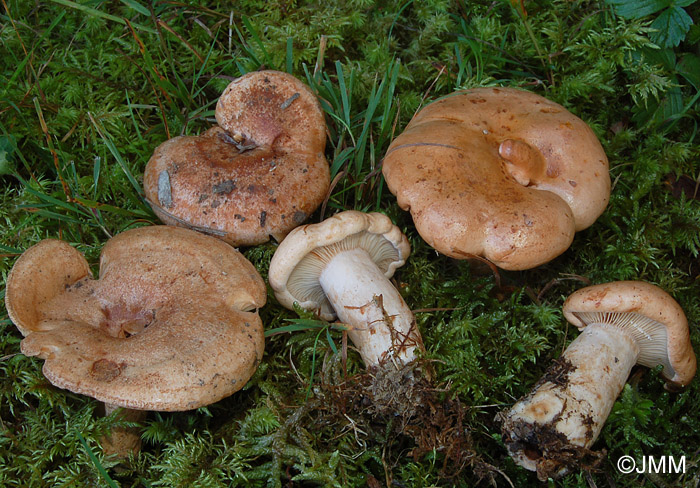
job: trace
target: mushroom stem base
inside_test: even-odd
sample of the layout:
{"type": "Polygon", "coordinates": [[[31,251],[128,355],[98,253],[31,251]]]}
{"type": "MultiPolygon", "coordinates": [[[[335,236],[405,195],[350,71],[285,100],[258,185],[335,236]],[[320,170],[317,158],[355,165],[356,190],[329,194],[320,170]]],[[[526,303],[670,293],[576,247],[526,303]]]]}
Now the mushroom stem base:
{"type": "Polygon", "coordinates": [[[352,249],[338,254],[329,261],[320,276],[320,283],[330,302],[334,308],[340,321],[349,326],[348,336],[358,349],[367,367],[376,366],[388,360],[395,360],[402,365],[415,359],[415,349],[422,346],[422,341],[413,315],[397,290],[374,263],[367,252],[361,249],[352,249]]]}
{"type": "Polygon", "coordinates": [[[510,410],[500,413],[504,441],[511,456],[518,465],[538,473],[540,479],[560,476],[566,473],[569,467],[592,453],[589,449],[599,434],[617,397],[621,391],[639,354],[639,348],[634,340],[624,331],[605,324],[590,324],[570,345],[564,353],[539,381],[528,395],[518,401],[510,410]]]}
{"type": "MultiPolygon", "coordinates": [[[[140,429],[136,427],[118,427],[112,429],[109,435],[105,435],[101,440],[102,449],[105,456],[112,455],[120,459],[127,458],[132,452],[135,456],[140,451],[141,443],[140,429]]],[[[137,410],[126,408],[122,408],[118,415],[120,419],[132,422],[140,422],[145,420],[148,412],[143,410],[137,410]]],[[[104,403],[105,415],[108,416],[121,407],[108,403],[104,403]]]]}

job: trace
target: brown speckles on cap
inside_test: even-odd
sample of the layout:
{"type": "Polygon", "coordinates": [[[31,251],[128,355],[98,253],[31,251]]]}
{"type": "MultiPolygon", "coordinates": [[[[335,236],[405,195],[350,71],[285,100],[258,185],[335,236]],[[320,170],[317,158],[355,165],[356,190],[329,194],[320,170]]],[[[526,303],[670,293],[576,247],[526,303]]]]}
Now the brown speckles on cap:
{"type": "Polygon", "coordinates": [[[228,194],[237,188],[236,184],[234,180],[227,180],[217,184],[212,185],[212,192],[215,194],[228,194]]]}
{"type": "Polygon", "coordinates": [[[155,150],[144,172],[144,188],[146,196],[159,218],[166,224],[183,226],[197,230],[210,229],[211,233],[234,245],[253,245],[266,242],[271,235],[281,240],[299,221],[280,217],[298,210],[309,216],[322,203],[330,184],[329,168],[324,156],[326,132],[324,116],[317,99],[310,89],[291,75],[274,71],[252,72],[232,82],[220,97],[216,110],[217,125],[198,137],[182,136],[166,141],[155,150]],[[164,200],[158,192],[158,176],[174,165],[178,166],[178,173],[168,173],[170,191],[161,190],[164,200]],[[213,204],[203,205],[202,194],[221,197],[213,204]],[[263,211],[267,214],[262,225],[259,217],[263,211]],[[217,226],[212,228],[212,218],[217,226]]]}
{"type": "Polygon", "coordinates": [[[126,367],[125,363],[118,364],[113,361],[106,359],[101,359],[94,362],[90,370],[90,374],[95,380],[105,382],[110,382],[121,374],[122,369],[126,367]]]}
{"type": "Polygon", "coordinates": [[[256,310],[266,302],[266,291],[264,283],[252,264],[233,248],[220,240],[190,230],[164,226],[151,226],[127,231],[111,239],[102,250],[99,280],[90,278],[88,264],[80,253],[65,242],[54,240],[43,241],[29,249],[17,260],[7,280],[6,305],[12,319],[24,336],[21,346],[23,354],[44,358],[44,375],[56,386],[93,397],[109,404],[135,409],[176,411],[208,405],[238,390],[252,375],[263,352],[264,342],[263,328],[256,310]],[[235,379],[237,388],[230,387],[235,379]]]}
{"type": "Polygon", "coordinates": [[[568,248],[576,231],[590,226],[606,207],[611,189],[605,153],[591,129],[581,120],[557,104],[535,94],[510,88],[479,88],[459,92],[423,108],[389,147],[383,165],[383,173],[401,208],[411,211],[418,232],[436,250],[456,258],[464,258],[451,250],[459,249],[468,255],[483,256],[505,269],[528,269],[553,259],[568,248]],[[525,211],[529,219],[518,218],[525,211]]]}

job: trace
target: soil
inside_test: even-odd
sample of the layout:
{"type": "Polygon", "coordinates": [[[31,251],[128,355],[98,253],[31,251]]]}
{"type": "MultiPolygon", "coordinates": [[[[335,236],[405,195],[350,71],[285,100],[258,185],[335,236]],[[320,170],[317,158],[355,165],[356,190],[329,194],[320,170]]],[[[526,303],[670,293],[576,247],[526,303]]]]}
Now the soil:
{"type": "Polygon", "coordinates": [[[536,462],[536,468],[538,479],[544,481],[550,478],[556,479],[566,474],[573,468],[581,468],[589,471],[598,469],[607,454],[606,450],[596,451],[571,444],[565,435],[555,429],[551,423],[545,424],[534,424],[522,421],[516,421],[503,426],[503,440],[511,452],[522,452],[529,458],[536,462]]]}
{"type": "Polygon", "coordinates": [[[549,382],[555,385],[563,387],[567,386],[569,374],[577,368],[568,359],[562,356],[554,360],[553,364],[548,368],[544,375],[540,379],[533,389],[534,390],[543,383],[549,382]]]}
{"type": "MultiPolygon", "coordinates": [[[[559,415],[555,416],[548,422],[543,424],[527,422],[521,419],[509,420],[505,414],[498,414],[496,420],[502,423],[502,429],[503,441],[511,453],[519,452],[535,462],[538,479],[545,481],[550,478],[558,478],[566,474],[573,468],[581,468],[594,471],[606,457],[606,451],[595,451],[570,443],[567,437],[555,428],[560,419],[559,415]]],[[[548,369],[531,391],[535,391],[545,383],[550,383],[563,390],[567,388],[570,374],[577,369],[566,357],[559,357],[548,369]]],[[[589,426],[587,436],[592,437],[593,418],[584,419],[584,424],[589,426]]]]}
{"type": "MultiPolygon", "coordinates": [[[[386,363],[369,371],[347,377],[343,376],[341,362],[336,359],[325,365],[321,374],[320,388],[315,390],[316,396],[303,407],[313,419],[313,425],[330,427],[339,432],[350,423],[355,436],[366,444],[381,443],[385,454],[385,471],[390,474],[392,466],[398,466],[400,459],[408,455],[417,461],[429,454],[437,453],[440,460],[440,477],[447,479],[455,479],[467,468],[471,468],[478,477],[492,480],[498,470],[475,455],[471,434],[466,422],[467,407],[451,396],[448,389],[435,387],[422,372],[429,368],[428,361],[418,360],[401,367],[386,363]]],[[[299,418],[306,424],[308,419],[299,418]]]]}

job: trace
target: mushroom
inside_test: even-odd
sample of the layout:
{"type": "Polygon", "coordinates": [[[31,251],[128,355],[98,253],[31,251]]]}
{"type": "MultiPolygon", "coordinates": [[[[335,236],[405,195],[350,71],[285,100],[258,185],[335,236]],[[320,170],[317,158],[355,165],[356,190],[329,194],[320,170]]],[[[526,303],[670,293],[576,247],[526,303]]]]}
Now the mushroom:
{"type": "Polygon", "coordinates": [[[649,367],[662,366],[662,374],[670,384],[683,387],[689,383],[696,371],[696,359],[690,342],[687,321],[682,309],[672,297],[656,286],[644,282],[622,281],[588,287],[577,291],[566,300],[563,307],[564,317],[582,331],[528,395],[518,401],[512,408],[501,414],[503,438],[509,453],[517,464],[529,470],[536,471],[541,480],[566,474],[572,461],[580,459],[597,438],[634,365],[638,364],[649,367]]]}
{"type": "MultiPolygon", "coordinates": [[[[118,406],[126,419],[143,419],[145,410],[174,411],[190,410],[216,402],[242,388],[257,368],[264,349],[263,327],[256,310],[266,302],[266,287],[253,265],[232,247],[218,239],[185,229],[163,226],[153,226],[126,231],[109,240],[101,254],[99,279],[93,279],[89,266],[82,254],[65,242],[52,239],[43,240],[25,251],[16,262],[8,276],[5,301],[9,316],[24,336],[20,346],[23,354],[44,359],[43,374],[54,385],[104,402],[107,415],[118,406]]],[[[116,432],[102,443],[105,453],[122,457],[139,450],[140,438],[135,432],[116,432]]]]}
{"type": "Polygon", "coordinates": [[[329,167],[324,156],[326,132],[325,120],[317,98],[304,84],[290,74],[274,71],[251,72],[235,80],[228,86],[218,101],[215,114],[218,124],[199,136],[181,136],[165,141],[154,152],[145,169],[144,178],[144,194],[158,217],[166,224],[182,226],[216,236],[237,247],[265,243],[271,236],[280,241],[293,228],[304,222],[322,202],[330,185],[329,167]]]}
{"type": "Polygon", "coordinates": [[[363,360],[368,367],[377,367],[384,364],[404,365],[415,359],[416,348],[422,349],[422,340],[413,315],[397,290],[389,280],[397,268],[403,265],[410,252],[410,246],[407,239],[387,216],[377,213],[364,213],[357,211],[344,211],[318,224],[306,225],[294,229],[279,246],[272,258],[269,270],[269,281],[279,302],[291,310],[295,301],[304,309],[316,311],[321,318],[331,321],[337,318],[348,327],[348,336],[358,349],[363,360]]]}
{"type": "Polygon", "coordinates": [[[504,269],[515,270],[528,269],[550,261],[565,251],[571,243],[575,232],[589,227],[604,210],[609,199],[610,183],[607,158],[600,143],[588,125],[561,106],[533,93],[511,88],[476,88],[455,93],[432,103],[419,111],[389,147],[383,163],[383,173],[390,191],[397,196],[399,207],[410,211],[417,229],[424,240],[441,253],[459,259],[482,256],[504,269]]]}

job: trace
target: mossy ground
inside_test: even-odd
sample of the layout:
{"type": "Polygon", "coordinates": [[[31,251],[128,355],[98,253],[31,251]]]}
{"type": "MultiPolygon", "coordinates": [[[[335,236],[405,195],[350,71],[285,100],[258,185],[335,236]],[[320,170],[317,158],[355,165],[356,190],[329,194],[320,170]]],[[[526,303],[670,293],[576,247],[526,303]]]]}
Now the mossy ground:
{"type": "MultiPolygon", "coordinates": [[[[536,475],[517,468],[506,454],[494,416],[528,391],[577,332],[561,316],[562,299],[585,284],[624,279],[649,280],[671,293],[686,311],[696,352],[700,350],[700,150],[697,115],[700,71],[698,27],[691,27],[677,47],[659,48],[658,32],[649,27],[658,14],[623,19],[604,1],[373,1],[197,1],[0,0],[0,215],[4,224],[0,245],[3,282],[16,257],[29,246],[46,237],[61,238],[76,246],[95,265],[104,241],[127,228],[158,223],[140,194],[140,179],[153,148],[171,136],[200,133],[212,123],[215,101],[229,81],[245,72],[263,67],[289,71],[307,82],[321,97],[329,126],[328,161],[337,180],[326,206],[312,220],[340,209],[381,210],[408,234],[414,253],[395,278],[404,298],[416,314],[434,373],[433,401],[446,405],[444,425],[464,426],[469,432],[432,441],[436,449],[425,449],[414,425],[399,431],[391,420],[370,415],[361,407],[341,408],[358,390],[341,388],[364,370],[352,348],[341,365],[342,331],[297,323],[299,331],[270,336],[261,368],[244,390],[214,405],[185,413],[151,413],[144,425],[142,454],[121,464],[102,456],[97,442],[116,420],[97,416],[95,401],[52,387],[41,373],[41,361],[19,353],[20,335],[5,313],[0,320],[0,486],[472,486],[476,483],[523,486],[536,484],[536,475]],[[571,249],[550,263],[530,271],[496,273],[479,262],[456,261],[437,254],[422,241],[381,180],[380,164],[389,142],[420,106],[455,89],[482,85],[521,86],[562,104],[591,125],[609,156],[613,189],[609,208],[592,227],[577,234],[571,249]]],[[[681,393],[666,393],[658,370],[635,369],[594,448],[609,453],[595,471],[575,471],[551,486],[696,486],[700,480],[700,381],[681,393]],[[685,457],[685,474],[621,474],[614,465],[621,455],[685,457]]],[[[268,331],[286,326],[299,314],[282,309],[271,294],[261,315],[268,331]]],[[[243,250],[265,278],[275,243],[243,250]]],[[[684,9],[697,21],[700,8],[695,3],[684,9]]]]}

